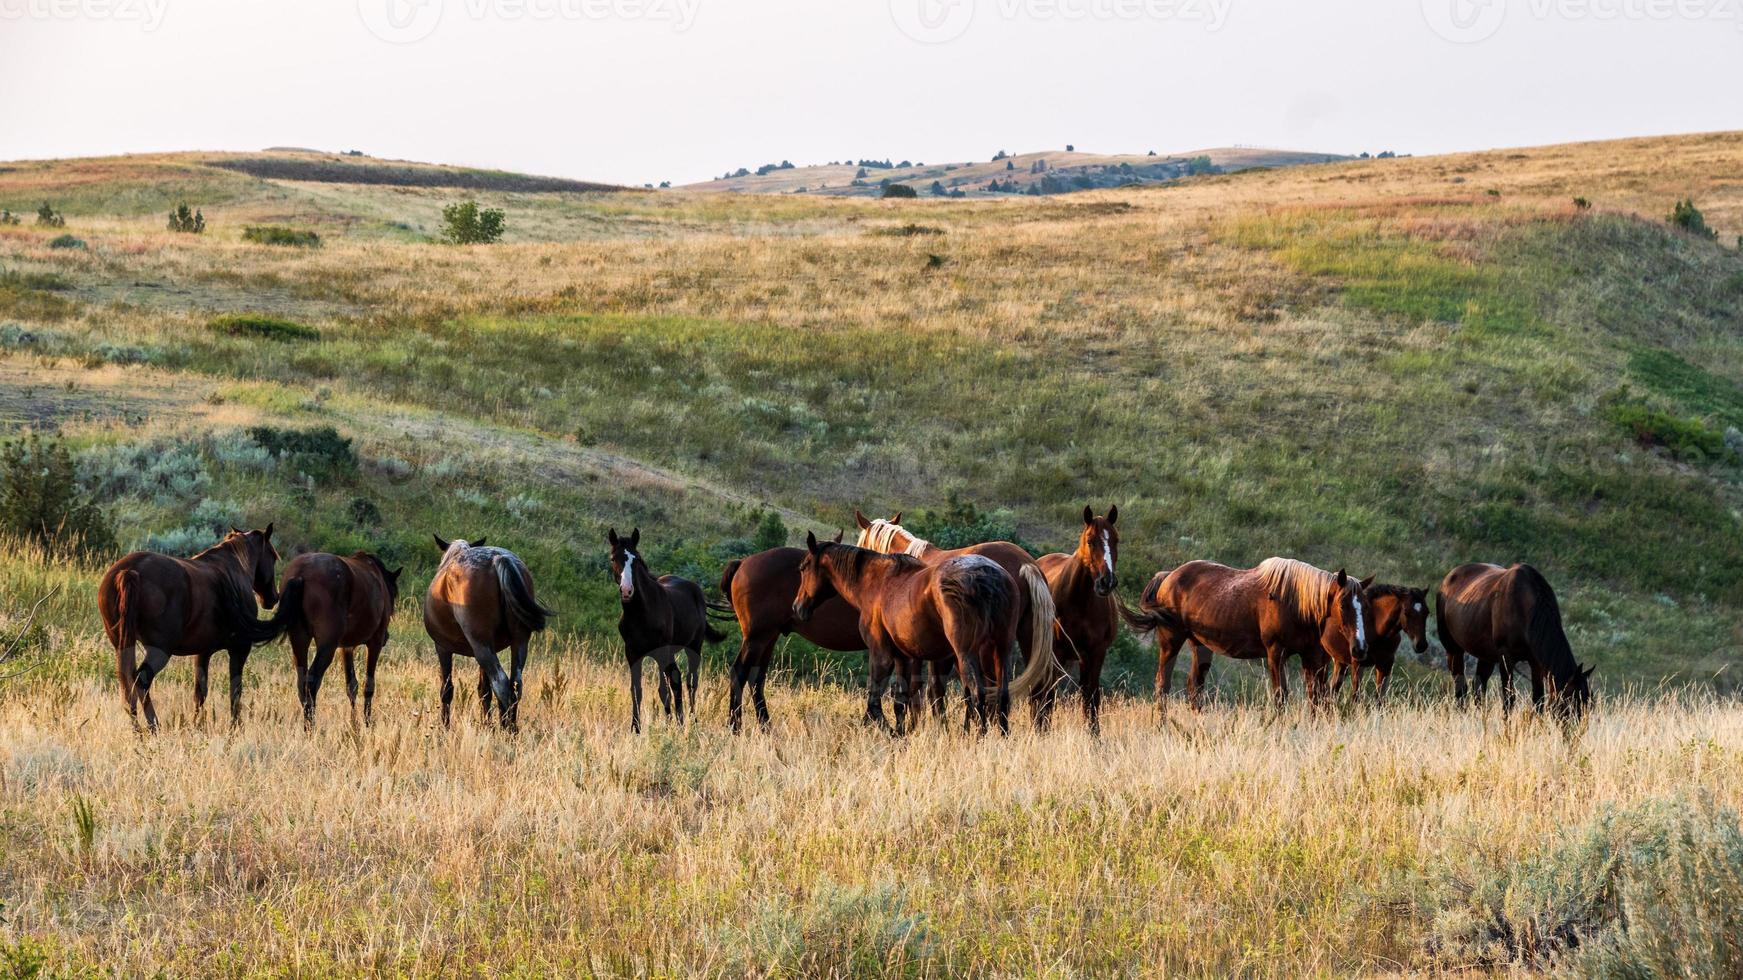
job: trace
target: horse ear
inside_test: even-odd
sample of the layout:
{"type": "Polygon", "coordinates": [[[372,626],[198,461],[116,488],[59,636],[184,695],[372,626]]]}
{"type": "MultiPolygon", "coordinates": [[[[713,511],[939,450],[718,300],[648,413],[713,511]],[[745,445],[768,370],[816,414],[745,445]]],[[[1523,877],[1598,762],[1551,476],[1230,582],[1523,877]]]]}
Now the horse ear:
{"type": "Polygon", "coordinates": [[[1111,504],[1108,510],[1106,519],[1108,524],[1112,525],[1117,523],[1118,513],[1117,504],[1111,504]]]}
{"type": "Polygon", "coordinates": [[[614,527],[612,528],[608,528],[608,543],[615,547],[618,543],[619,539],[614,527]]]}
{"type": "Polygon", "coordinates": [[[1083,522],[1086,526],[1093,526],[1094,522],[1094,513],[1092,507],[1086,503],[1082,512],[1083,522]]]}
{"type": "Polygon", "coordinates": [[[242,532],[237,528],[233,524],[229,528],[229,533],[236,534],[241,534],[242,532]]]}
{"type": "Polygon", "coordinates": [[[485,546],[487,542],[487,538],[481,537],[474,541],[469,543],[469,546],[475,548],[481,548],[485,546]]]}
{"type": "Polygon", "coordinates": [[[890,519],[889,523],[899,525],[903,516],[903,512],[899,511],[894,514],[894,516],[890,519]]]}
{"type": "Polygon", "coordinates": [[[1348,578],[1345,569],[1340,568],[1336,575],[1336,582],[1339,587],[1343,587],[1347,584],[1348,578]]]}
{"type": "Polygon", "coordinates": [[[450,545],[450,542],[443,539],[438,535],[432,534],[433,539],[439,550],[445,553],[448,549],[450,545]]]}
{"type": "Polygon", "coordinates": [[[856,523],[860,529],[865,530],[870,528],[870,522],[857,507],[855,508],[854,515],[856,523]]]}
{"type": "Polygon", "coordinates": [[[390,579],[391,580],[397,582],[404,570],[404,566],[399,567],[401,568],[393,569],[387,573],[390,579]]]}
{"type": "Polygon", "coordinates": [[[814,532],[808,531],[806,542],[808,551],[813,554],[819,553],[821,549],[814,532]]]}
{"type": "Polygon", "coordinates": [[[634,527],[629,537],[629,545],[632,550],[639,546],[639,527],[634,527]]]}
{"type": "Polygon", "coordinates": [[[1581,673],[1581,677],[1588,680],[1595,671],[1595,663],[1593,666],[1585,668],[1581,673]]]}
{"type": "Polygon", "coordinates": [[[275,523],[270,521],[264,530],[264,537],[270,539],[273,534],[275,523]]]}
{"type": "Polygon", "coordinates": [[[834,537],[833,542],[837,544],[842,544],[844,537],[844,529],[838,529],[837,533],[834,537]]]}
{"type": "Polygon", "coordinates": [[[1370,576],[1360,581],[1361,588],[1365,591],[1371,587],[1376,577],[1375,575],[1370,575],[1370,576]]]}

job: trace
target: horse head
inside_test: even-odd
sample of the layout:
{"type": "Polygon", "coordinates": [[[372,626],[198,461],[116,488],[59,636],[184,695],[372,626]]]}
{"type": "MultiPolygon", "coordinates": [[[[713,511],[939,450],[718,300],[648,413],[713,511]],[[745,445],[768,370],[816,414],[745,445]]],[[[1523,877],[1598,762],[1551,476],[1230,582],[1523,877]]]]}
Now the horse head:
{"type": "Polygon", "coordinates": [[[1420,655],[1428,651],[1427,625],[1428,615],[1428,598],[1426,589],[1410,588],[1404,599],[1404,606],[1401,619],[1403,631],[1412,639],[1414,652],[1420,655]]]}
{"type": "Polygon", "coordinates": [[[857,507],[854,516],[860,530],[854,546],[884,553],[903,553],[916,539],[899,525],[903,512],[897,512],[889,519],[868,519],[857,507]]]}
{"type": "Polygon", "coordinates": [[[271,609],[276,606],[279,596],[276,586],[276,563],[280,556],[270,540],[275,524],[270,523],[263,529],[257,529],[244,532],[232,526],[225,542],[238,541],[242,544],[239,553],[245,566],[245,572],[249,575],[252,588],[264,609],[271,609]]]}
{"type": "Polygon", "coordinates": [[[1110,596],[1118,585],[1116,566],[1118,555],[1119,536],[1115,526],[1118,514],[1117,505],[1111,505],[1105,517],[1097,517],[1090,506],[1086,505],[1083,511],[1084,528],[1080,537],[1079,552],[1092,572],[1094,590],[1098,596],[1110,596]]]}
{"type": "Polygon", "coordinates": [[[1565,680],[1554,680],[1555,701],[1554,710],[1563,720],[1574,721],[1580,718],[1592,699],[1592,692],[1589,679],[1595,670],[1595,665],[1591,667],[1583,667],[1576,659],[1571,675],[1565,680]]]}
{"type": "Polygon", "coordinates": [[[819,604],[836,595],[835,587],[825,570],[825,559],[830,550],[842,546],[833,542],[820,542],[814,533],[807,532],[807,553],[799,567],[800,582],[792,607],[792,617],[799,622],[806,622],[819,604]]]}
{"type": "Polygon", "coordinates": [[[1366,591],[1373,582],[1374,576],[1358,581],[1341,568],[1328,588],[1332,590],[1327,627],[1328,631],[1335,633],[1337,641],[1349,651],[1356,664],[1368,664],[1375,638],[1375,618],[1366,591]]]}
{"type": "Polygon", "coordinates": [[[620,537],[613,527],[608,530],[608,542],[610,550],[610,561],[614,578],[618,580],[621,601],[627,602],[635,597],[635,576],[634,565],[639,559],[639,527],[633,529],[628,537],[620,537]]]}

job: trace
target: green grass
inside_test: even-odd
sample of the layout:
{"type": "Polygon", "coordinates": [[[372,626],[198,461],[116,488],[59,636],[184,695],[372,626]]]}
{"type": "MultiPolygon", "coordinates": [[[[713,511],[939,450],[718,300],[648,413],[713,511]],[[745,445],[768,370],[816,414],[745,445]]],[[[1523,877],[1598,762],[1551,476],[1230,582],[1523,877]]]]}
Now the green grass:
{"type": "Polygon", "coordinates": [[[317,329],[285,319],[263,315],[233,314],[220,317],[211,321],[209,327],[215,332],[240,337],[253,337],[286,342],[319,340],[321,335],[317,329]]]}

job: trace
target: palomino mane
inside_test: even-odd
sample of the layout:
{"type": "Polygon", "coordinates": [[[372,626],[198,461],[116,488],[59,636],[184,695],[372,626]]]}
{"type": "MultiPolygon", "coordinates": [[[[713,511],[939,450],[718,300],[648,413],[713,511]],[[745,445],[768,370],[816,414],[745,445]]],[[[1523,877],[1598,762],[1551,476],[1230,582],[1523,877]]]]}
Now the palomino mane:
{"type": "Polygon", "coordinates": [[[1256,569],[1263,583],[1272,596],[1297,610],[1304,618],[1315,621],[1325,620],[1331,613],[1331,598],[1336,592],[1336,577],[1332,574],[1300,560],[1275,557],[1263,561],[1256,569]]]}
{"type": "Polygon", "coordinates": [[[913,534],[902,526],[883,519],[872,520],[870,527],[861,530],[857,546],[885,554],[894,554],[891,549],[893,540],[897,534],[906,534],[911,538],[908,547],[899,553],[917,558],[933,546],[930,542],[913,534]]]}

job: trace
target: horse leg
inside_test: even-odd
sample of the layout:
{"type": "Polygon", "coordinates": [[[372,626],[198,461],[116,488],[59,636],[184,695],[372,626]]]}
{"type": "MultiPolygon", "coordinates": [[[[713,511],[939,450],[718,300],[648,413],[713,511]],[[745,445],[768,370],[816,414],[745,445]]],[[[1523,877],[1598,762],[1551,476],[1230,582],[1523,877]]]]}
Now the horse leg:
{"type": "Polygon", "coordinates": [[[490,687],[494,695],[499,722],[505,730],[513,731],[515,722],[512,683],[495,652],[484,645],[473,643],[473,654],[479,665],[481,674],[487,676],[490,687]]]}
{"type": "Polygon", "coordinates": [[[1283,648],[1276,646],[1269,646],[1265,652],[1273,705],[1280,709],[1287,703],[1287,685],[1284,670],[1284,661],[1288,654],[1283,648]]]}
{"type": "MultiPolygon", "coordinates": [[[[1450,642],[1443,630],[1442,641],[1445,647],[1448,670],[1454,681],[1455,698],[1461,705],[1466,701],[1468,689],[1465,674],[1465,663],[1466,655],[1463,649],[1450,642]]],[[[1484,670],[1482,661],[1479,661],[1478,669],[1480,678],[1486,678],[1487,674],[1484,670]]],[[[1480,679],[1476,698],[1480,701],[1482,681],[1480,679]]]]}
{"type": "MultiPolygon", "coordinates": [[[[1496,662],[1491,660],[1478,660],[1471,693],[1473,702],[1480,706],[1484,699],[1489,680],[1495,669],[1496,662]]],[[[1461,701],[1465,692],[1462,680],[1462,668],[1465,654],[1461,653],[1459,657],[1460,666],[1459,685],[1459,692],[1461,701]]]]}
{"type": "Polygon", "coordinates": [[[1348,667],[1340,660],[1333,658],[1330,665],[1328,686],[1328,696],[1335,697],[1341,690],[1346,676],[1353,675],[1353,691],[1359,691],[1360,685],[1360,673],[1361,669],[1360,665],[1348,667]]]}
{"type": "Polygon", "coordinates": [[[916,661],[904,658],[893,673],[890,689],[894,715],[894,733],[899,736],[905,734],[909,729],[911,679],[914,673],[916,661]]]}
{"type": "Polygon", "coordinates": [[[1541,713],[1544,704],[1545,694],[1545,672],[1542,666],[1533,659],[1529,664],[1531,675],[1532,698],[1534,711],[1541,713]]]}
{"type": "Polygon", "coordinates": [[[1515,697],[1514,682],[1514,662],[1504,658],[1500,666],[1501,674],[1499,681],[1501,690],[1503,709],[1503,718],[1509,716],[1514,704],[1515,697]]]}
{"type": "MultiPolygon", "coordinates": [[[[1008,736],[1010,732],[1010,707],[1011,703],[1009,686],[1014,660],[1008,648],[1002,649],[995,643],[989,643],[990,660],[994,663],[996,671],[995,681],[994,704],[995,719],[1001,735],[1008,736]]],[[[1047,687],[1050,692],[1055,685],[1051,684],[1047,687]]]]}
{"type": "Polygon", "coordinates": [[[947,709],[947,690],[949,675],[947,662],[934,661],[928,664],[928,695],[932,715],[941,718],[945,716],[947,709]]]}
{"type": "Polygon", "coordinates": [[[1105,649],[1098,652],[1086,651],[1082,659],[1080,670],[1080,693],[1083,703],[1083,711],[1087,727],[1092,736],[1100,736],[1100,725],[1099,718],[1102,696],[1100,677],[1106,655],[1105,649]]]}
{"type": "Polygon", "coordinates": [[[1157,635],[1158,649],[1158,668],[1155,683],[1155,694],[1159,709],[1166,709],[1165,699],[1171,694],[1173,665],[1187,638],[1170,633],[1157,635]]]}
{"type": "Polygon", "coordinates": [[[232,727],[240,727],[244,667],[250,651],[250,646],[241,646],[228,649],[229,685],[232,727]]]}
{"type": "Polygon", "coordinates": [[[1202,711],[1205,703],[1208,674],[1214,659],[1214,653],[1206,646],[1195,643],[1188,692],[1189,702],[1194,711],[1202,711]]]}
{"type": "Polygon", "coordinates": [[[702,660],[701,640],[696,647],[686,647],[686,670],[685,681],[687,688],[686,692],[694,715],[697,708],[697,693],[700,667],[702,660]]]}
{"type": "MultiPolygon", "coordinates": [[[[742,720],[744,691],[753,673],[753,665],[764,642],[761,636],[754,641],[748,632],[742,639],[738,654],[731,666],[729,674],[729,725],[732,732],[739,733],[742,729],[742,720]]],[[[773,637],[767,639],[767,645],[773,646],[773,637]]]]}
{"type": "Polygon", "coordinates": [[[311,636],[299,626],[289,632],[289,644],[296,675],[297,694],[305,719],[312,717],[313,706],[309,691],[309,665],[308,652],[311,636]]]}
{"type": "Polygon", "coordinates": [[[668,718],[672,716],[672,692],[669,674],[667,670],[671,655],[667,650],[663,655],[657,653],[653,655],[656,663],[656,669],[658,681],[657,691],[661,700],[663,712],[668,718]]]}
{"type": "Polygon", "coordinates": [[[1311,654],[1302,654],[1301,665],[1306,700],[1317,709],[1323,707],[1329,696],[1327,678],[1330,658],[1321,651],[1311,654]]]}
{"type": "Polygon", "coordinates": [[[306,726],[313,726],[319,689],[324,679],[324,674],[330,666],[336,649],[333,645],[318,643],[315,658],[310,667],[306,686],[307,696],[304,706],[305,722],[306,726]]]}
{"type": "Polygon", "coordinates": [[[875,724],[889,731],[890,727],[883,711],[882,703],[884,690],[895,667],[893,656],[887,651],[880,648],[868,649],[868,672],[866,713],[864,720],[867,725],[875,724]]]}
{"type": "Polygon", "coordinates": [[[355,665],[354,648],[350,646],[343,646],[339,651],[346,677],[348,699],[350,703],[351,715],[354,723],[356,716],[357,698],[359,687],[355,665]]]}
{"type": "Polygon", "coordinates": [[[632,713],[632,733],[639,734],[641,730],[642,674],[643,657],[631,655],[628,662],[632,713]]]}
{"type": "Polygon", "coordinates": [[[480,716],[482,720],[488,721],[493,705],[493,694],[490,679],[482,663],[477,665],[479,673],[476,690],[480,705],[480,716]]]}
{"type": "Polygon", "coordinates": [[[677,724],[681,727],[685,724],[684,707],[685,683],[674,653],[671,653],[663,667],[663,671],[665,678],[664,686],[671,689],[673,706],[677,724]]]}
{"type": "Polygon", "coordinates": [[[767,655],[753,666],[752,689],[754,704],[760,727],[767,732],[772,726],[766,699],[766,683],[769,667],[767,655]]]}
{"type": "Polygon", "coordinates": [[[195,659],[194,682],[194,715],[197,722],[204,718],[204,708],[209,686],[209,671],[211,655],[210,651],[196,655],[195,659]]]}
{"type": "Polygon", "coordinates": [[[376,673],[378,661],[382,646],[381,642],[371,642],[367,647],[364,687],[364,705],[363,714],[365,725],[372,724],[372,709],[376,686],[376,673]]]}
{"type": "Polygon", "coordinates": [[[452,673],[453,663],[453,653],[445,648],[437,647],[440,684],[441,721],[445,729],[451,725],[451,705],[454,693],[452,673]]]}
{"type": "Polygon", "coordinates": [[[523,694],[525,666],[528,658],[528,637],[513,645],[511,659],[511,668],[510,687],[513,699],[509,711],[509,725],[511,729],[518,728],[518,710],[523,694]]]}
{"type": "Polygon", "coordinates": [[[133,683],[134,696],[144,713],[148,730],[156,731],[158,727],[157,717],[150,690],[153,680],[168,664],[170,657],[169,651],[159,648],[146,646],[144,662],[137,668],[133,683]]]}

